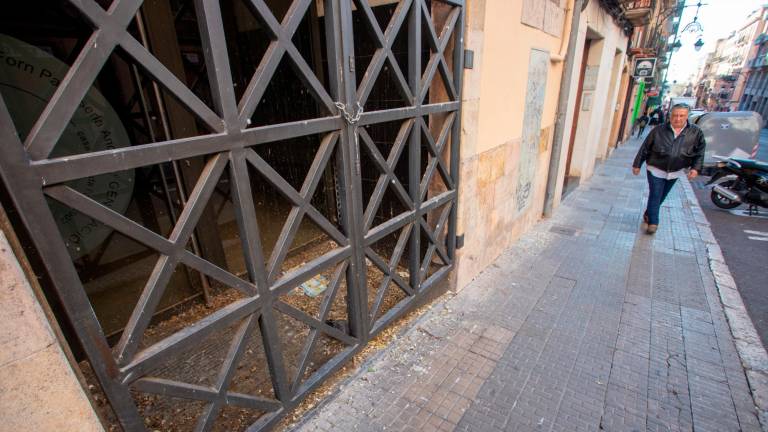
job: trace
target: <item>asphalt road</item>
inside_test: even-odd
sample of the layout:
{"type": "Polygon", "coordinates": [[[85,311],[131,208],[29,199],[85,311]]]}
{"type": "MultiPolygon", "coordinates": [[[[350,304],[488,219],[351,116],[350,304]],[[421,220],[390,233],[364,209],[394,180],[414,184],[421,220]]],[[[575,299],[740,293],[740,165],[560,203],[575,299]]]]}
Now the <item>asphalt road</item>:
{"type": "MultiPolygon", "coordinates": [[[[701,177],[692,183],[701,206],[711,224],[712,231],[719,243],[728,266],[736,282],[749,314],[761,338],[764,345],[768,347],[768,209],[761,208],[758,216],[749,216],[745,214],[747,207],[743,205],[733,210],[725,210],[717,208],[710,199],[710,189],[703,186],[709,178],[701,177]]],[[[768,162],[768,129],[763,129],[760,139],[761,143],[757,159],[768,162]]]]}

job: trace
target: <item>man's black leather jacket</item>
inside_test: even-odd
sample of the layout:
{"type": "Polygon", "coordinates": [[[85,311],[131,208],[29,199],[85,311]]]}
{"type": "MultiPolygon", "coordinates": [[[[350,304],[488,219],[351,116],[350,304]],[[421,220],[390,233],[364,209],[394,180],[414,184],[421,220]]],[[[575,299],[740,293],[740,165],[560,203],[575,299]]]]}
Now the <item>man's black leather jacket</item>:
{"type": "Polygon", "coordinates": [[[701,172],[702,168],[706,143],[702,130],[695,125],[687,124],[678,137],[674,139],[674,133],[669,122],[654,128],[648,135],[639,150],[633,162],[633,167],[640,168],[643,162],[667,172],[673,172],[685,168],[691,168],[701,172]]]}

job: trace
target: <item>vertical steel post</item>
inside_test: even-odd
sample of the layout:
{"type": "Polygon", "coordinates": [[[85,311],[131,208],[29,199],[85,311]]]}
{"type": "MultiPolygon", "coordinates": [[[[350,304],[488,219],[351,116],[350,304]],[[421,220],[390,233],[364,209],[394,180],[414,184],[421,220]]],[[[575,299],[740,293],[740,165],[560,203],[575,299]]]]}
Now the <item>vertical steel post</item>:
{"type": "MultiPolygon", "coordinates": [[[[448,226],[447,239],[447,252],[453,266],[456,262],[455,255],[456,246],[457,224],[460,184],[460,170],[461,158],[460,151],[461,117],[462,112],[460,104],[453,122],[451,132],[450,155],[450,174],[454,184],[455,196],[450,213],[448,226]]],[[[454,28],[455,33],[453,51],[453,73],[454,87],[456,90],[457,101],[462,102],[462,94],[464,59],[464,30],[465,8],[461,6],[461,11],[457,22],[454,28]]]]}
{"type": "MultiPolygon", "coordinates": [[[[168,115],[159,85],[153,81],[152,86],[153,92],[164,134],[166,140],[170,140],[173,136],[171,132],[168,115]]],[[[178,196],[182,208],[186,205],[188,197],[187,191],[182,179],[182,175],[178,165],[178,161],[174,160],[168,162],[171,166],[174,176],[178,196]]],[[[163,188],[169,202],[169,212],[173,223],[177,223],[177,216],[168,189],[168,184],[164,164],[159,164],[158,167],[163,183],[163,188]]],[[[205,303],[210,306],[211,294],[211,287],[207,277],[201,273],[197,272],[202,287],[205,303]]],[[[149,45],[146,38],[142,16],[141,12],[136,12],[137,27],[142,40],[142,44],[148,49],[149,45]]],[[[199,242],[194,232],[191,237],[191,245],[195,254],[202,256],[199,242]]],[[[131,66],[137,75],[137,91],[142,92],[141,83],[136,66],[131,66]]],[[[156,141],[150,122],[148,120],[147,125],[150,130],[151,140],[156,141]]],[[[192,280],[191,270],[185,266],[185,272],[189,280],[192,280]]]]}
{"type": "MultiPolygon", "coordinates": [[[[421,230],[420,219],[422,215],[422,203],[420,187],[421,179],[421,134],[429,131],[423,131],[419,122],[414,122],[414,126],[411,132],[409,143],[408,182],[409,194],[414,206],[414,216],[409,247],[409,269],[410,283],[415,293],[421,288],[421,230]]],[[[417,98],[421,91],[421,32],[422,0],[414,0],[412,4],[408,24],[408,81],[413,97],[412,104],[416,109],[421,108],[423,102],[417,98]]],[[[418,116],[422,114],[417,111],[418,116]]]]}
{"type": "MultiPolygon", "coordinates": [[[[370,328],[367,312],[367,271],[365,259],[364,235],[362,231],[363,216],[359,149],[356,126],[346,123],[340,134],[340,156],[337,160],[337,172],[342,173],[339,178],[341,193],[341,201],[340,206],[343,225],[352,247],[352,253],[347,273],[347,309],[351,333],[363,344],[367,341],[370,328]]],[[[325,5],[326,36],[328,53],[329,74],[332,96],[342,103],[351,114],[357,109],[356,84],[354,65],[353,29],[351,0],[326,0],[325,5]]]]}

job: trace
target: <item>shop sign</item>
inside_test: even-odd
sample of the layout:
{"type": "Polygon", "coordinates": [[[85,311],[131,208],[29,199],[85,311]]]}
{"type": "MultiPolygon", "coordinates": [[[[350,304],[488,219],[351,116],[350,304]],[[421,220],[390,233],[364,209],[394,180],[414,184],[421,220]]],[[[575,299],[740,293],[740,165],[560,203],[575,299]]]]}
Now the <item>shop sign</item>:
{"type": "Polygon", "coordinates": [[[634,61],[634,72],[633,76],[636,78],[646,78],[653,77],[656,61],[658,59],[654,58],[636,58],[634,61]]]}

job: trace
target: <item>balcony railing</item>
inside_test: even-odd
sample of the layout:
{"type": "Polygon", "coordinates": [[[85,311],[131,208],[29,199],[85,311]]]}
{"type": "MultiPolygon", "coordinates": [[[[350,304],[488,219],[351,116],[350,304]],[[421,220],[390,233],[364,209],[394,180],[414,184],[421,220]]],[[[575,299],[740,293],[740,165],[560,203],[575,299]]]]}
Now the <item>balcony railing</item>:
{"type": "Polygon", "coordinates": [[[764,55],[758,55],[753,59],[749,62],[750,66],[754,68],[762,67],[764,66],[768,66],[768,56],[764,55]]]}
{"type": "Polygon", "coordinates": [[[624,15],[629,22],[636,27],[642,26],[648,24],[650,17],[652,6],[652,0],[631,0],[629,1],[620,1],[624,10],[624,15]]]}

